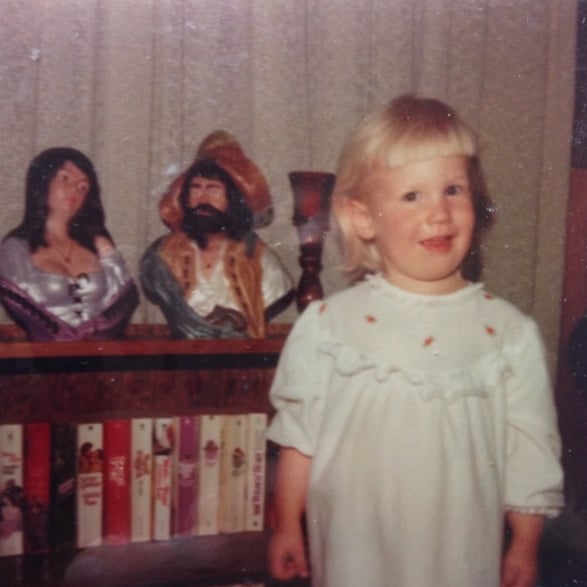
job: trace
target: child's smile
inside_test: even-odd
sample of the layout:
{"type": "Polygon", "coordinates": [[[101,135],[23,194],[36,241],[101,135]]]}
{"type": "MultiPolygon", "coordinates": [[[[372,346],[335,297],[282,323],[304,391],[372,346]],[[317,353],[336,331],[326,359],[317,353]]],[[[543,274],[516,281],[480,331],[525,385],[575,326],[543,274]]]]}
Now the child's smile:
{"type": "Polygon", "coordinates": [[[459,155],[425,160],[407,164],[390,170],[381,170],[374,174],[366,201],[355,206],[354,218],[361,238],[374,241],[383,259],[384,274],[388,281],[404,289],[418,293],[437,294],[450,293],[460,288],[465,284],[460,272],[461,264],[469,250],[474,224],[474,212],[471,198],[467,158],[459,155]]]}

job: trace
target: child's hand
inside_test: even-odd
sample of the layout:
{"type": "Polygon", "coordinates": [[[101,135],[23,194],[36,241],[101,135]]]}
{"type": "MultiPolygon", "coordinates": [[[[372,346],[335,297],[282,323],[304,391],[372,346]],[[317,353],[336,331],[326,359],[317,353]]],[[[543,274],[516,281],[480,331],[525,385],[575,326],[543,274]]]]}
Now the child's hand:
{"type": "Polygon", "coordinates": [[[301,530],[297,532],[275,531],[272,534],[269,545],[269,569],[272,576],[277,579],[285,581],[290,580],[298,576],[303,577],[308,577],[309,573],[303,538],[301,530]]]}
{"type": "Polygon", "coordinates": [[[502,566],[501,587],[535,587],[537,576],[538,549],[544,521],[542,516],[518,513],[511,511],[506,514],[507,520],[512,532],[512,541],[503,559],[502,566]]]}
{"type": "Polygon", "coordinates": [[[537,564],[534,556],[529,557],[510,549],[505,555],[503,561],[501,583],[501,587],[535,587],[537,578],[537,564]]]}

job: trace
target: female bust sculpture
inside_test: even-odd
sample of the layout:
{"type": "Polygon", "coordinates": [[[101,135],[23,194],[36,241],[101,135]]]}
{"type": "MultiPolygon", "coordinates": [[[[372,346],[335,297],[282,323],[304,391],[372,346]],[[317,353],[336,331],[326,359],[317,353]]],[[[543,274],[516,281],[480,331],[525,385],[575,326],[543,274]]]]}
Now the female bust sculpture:
{"type": "Polygon", "coordinates": [[[69,147],[47,149],[34,158],[27,171],[25,209],[22,222],[5,236],[0,245],[0,300],[9,316],[25,330],[31,341],[113,339],[121,335],[138,303],[138,290],[131,277],[126,263],[116,248],[105,226],[105,217],[100,198],[100,189],[93,163],[82,153],[69,147]]]}

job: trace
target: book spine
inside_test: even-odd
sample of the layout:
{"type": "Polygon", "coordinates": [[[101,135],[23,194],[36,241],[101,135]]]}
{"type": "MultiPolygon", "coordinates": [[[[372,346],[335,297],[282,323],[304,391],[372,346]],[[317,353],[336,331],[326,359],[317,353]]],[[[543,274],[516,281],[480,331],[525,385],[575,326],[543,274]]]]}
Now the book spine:
{"type": "Polygon", "coordinates": [[[23,527],[24,505],[23,472],[23,428],[21,424],[2,424],[0,430],[0,557],[20,555],[24,553],[24,536],[23,527]]]}
{"type": "Polygon", "coordinates": [[[123,544],[128,543],[130,536],[130,420],[122,419],[104,421],[104,445],[105,467],[104,498],[104,541],[108,544],[123,544]]]}
{"type": "Polygon", "coordinates": [[[248,420],[247,442],[246,491],[245,524],[245,531],[257,531],[262,530],[264,526],[265,504],[266,464],[266,440],[265,435],[268,419],[266,413],[250,413],[246,416],[248,420]]]}
{"type": "Polygon", "coordinates": [[[142,542],[151,540],[152,502],[152,474],[153,464],[152,460],[153,428],[152,418],[136,418],[131,420],[131,457],[132,461],[131,490],[131,542],[142,542]]]}
{"type": "Polygon", "coordinates": [[[223,437],[221,448],[220,511],[219,530],[223,533],[232,533],[244,531],[245,523],[245,502],[247,447],[247,419],[245,414],[232,414],[224,416],[223,437]]]}
{"type": "Polygon", "coordinates": [[[76,547],[76,495],[77,491],[76,480],[76,425],[72,423],[54,423],[51,430],[51,493],[49,529],[51,546],[54,551],[69,551],[76,547]]]}
{"type": "Polygon", "coordinates": [[[194,415],[177,416],[174,420],[174,428],[177,432],[177,439],[174,452],[173,485],[173,501],[172,505],[173,517],[173,535],[177,537],[191,536],[196,523],[197,475],[197,464],[199,433],[198,429],[199,419],[194,415]]]}
{"type": "Polygon", "coordinates": [[[83,548],[100,545],[102,541],[103,487],[103,468],[104,462],[103,439],[103,423],[78,424],[77,454],[77,548],[83,548]]]}
{"type": "Polygon", "coordinates": [[[153,449],[154,472],[153,477],[153,530],[152,539],[157,540],[168,540],[171,536],[171,499],[174,437],[173,422],[172,418],[156,418],[154,422],[153,449]]]}
{"type": "Polygon", "coordinates": [[[219,533],[218,524],[220,489],[220,456],[224,415],[214,414],[216,415],[200,415],[200,431],[198,484],[197,519],[195,535],[213,535],[219,533]]]}
{"type": "Polygon", "coordinates": [[[24,489],[26,504],[24,529],[25,533],[25,552],[30,553],[40,553],[49,551],[49,521],[50,499],[50,462],[51,428],[49,423],[30,423],[25,425],[24,434],[24,489]]]}

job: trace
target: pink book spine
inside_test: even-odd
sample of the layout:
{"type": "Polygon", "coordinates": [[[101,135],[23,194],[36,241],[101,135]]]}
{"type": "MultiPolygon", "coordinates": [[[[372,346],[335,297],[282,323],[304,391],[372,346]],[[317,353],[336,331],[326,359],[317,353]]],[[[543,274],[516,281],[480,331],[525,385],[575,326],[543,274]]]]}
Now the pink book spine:
{"type": "Polygon", "coordinates": [[[153,469],[152,446],[153,422],[151,418],[136,418],[131,420],[131,453],[132,457],[131,492],[131,542],[142,542],[151,540],[152,484],[152,473],[153,469]]]}
{"type": "Polygon", "coordinates": [[[49,551],[49,526],[50,488],[50,462],[51,428],[49,423],[30,423],[25,425],[24,441],[25,445],[24,468],[24,492],[27,505],[25,519],[25,551],[29,553],[37,553],[49,551]]]}
{"type": "Polygon", "coordinates": [[[128,542],[130,537],[130,420],[122,419],[104,421],[104,444],[105,466],[104,499],[104,541],[108,544],[124,544],[128,542]]]}
{"type": "Polygon", "coordinates": [[[248,420],[247,441],[247,453],[248,457],[246,465],[247,472],[246,491],[245,524],[245,531],[258,531],[264,529],[266,469],[266,442],[265,433],[267,426],[267,413],[249,413],[247,416],[248,420]]]}
{"type": "Polygon", "coordinates": [[[103,423],[90,423],[88,424],[78,424],[77,437],[77,484],[78,488],[77,495],[77,548],[85,548],[102,544],[102,534],[103,526],[102,522],[103,506],[103,476],[104,461],[103,438],[103,423]]]}
{"type": "Polygon", "coordinates": [[[224,415],[214,414],[216,415],[200,415],[200,434],[199,457],[197,514],[196,535],[213,535],[218,533],[220,489],[220,458],[221,450],[222,430],[224,415]]]}
{"type": "Polygon", "coordinates": [[[173,486],[174,491],[173,510],[173,536],[182,537],[191,536],[196,522],[197,476],[197,466],[199,431],[199,418],[194,415],[177,416],[174,420],[174,428],[177,432],[177,441],[175,447],[174,473],[173,486]]]}
{"type": "Polygon", "coordinates": [[[24,553],[24,543],[23,520],[24,511],[23,484],[23,428],[21,424],[5,424],[0,426],[0,493],[1,505],[0,530],[0,557],[20,555],[24,553]]]}
{"type": "Polygon", "coordinates": [[[173,458],[173,449],[175,438],[172,418],[156,418],[154,422],[153,437],[153,460],[154,464],[153,483],[153,528],[152,539],[157,540],[168,540],[171,536],[171,501],[173,458]]]}

